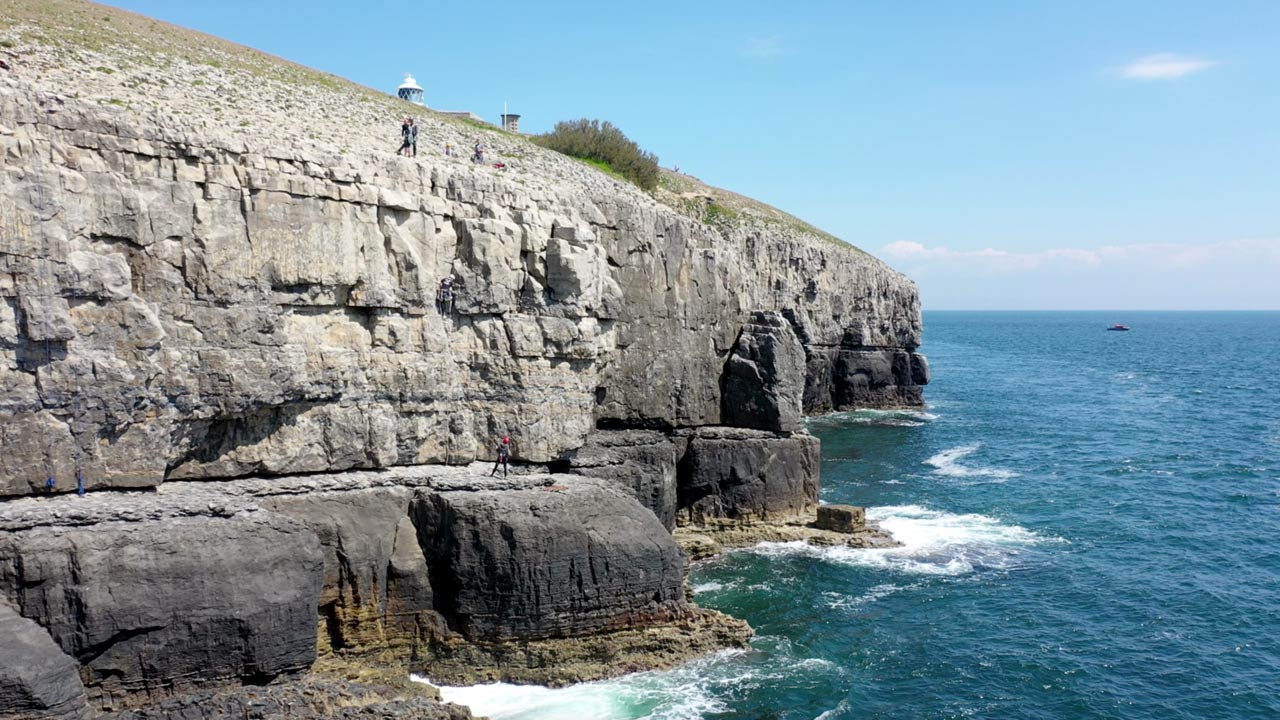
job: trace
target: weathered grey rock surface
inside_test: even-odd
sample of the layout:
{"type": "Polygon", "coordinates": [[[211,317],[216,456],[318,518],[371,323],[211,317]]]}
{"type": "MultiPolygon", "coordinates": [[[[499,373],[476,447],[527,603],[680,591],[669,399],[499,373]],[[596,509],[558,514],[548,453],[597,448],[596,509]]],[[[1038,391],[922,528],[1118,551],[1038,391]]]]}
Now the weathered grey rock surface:
{"type": "Polygon", "coordinates": [[[580,478],[574,484],[574,492],[544,487],[516,490],[433,492],[418,497],[412,510],[426,554],[433,559],[433,585],[441,595],[438,607],[449,620],[451,628],[472,640],[524,640],[573,636],[674,618],[687,609],[683,585],[686,560],[655,515],[641,511],[632,495],[599,480],[580,478]]]}
{"type": "Polygon", "coordinates": [[[658,431],[648,430],[595,431],[587,437],[584,446],[568,454],[571,472],[608,480],[629,489],[638,500],[655,514],[668,530],[675,526],[677,505],[677,464],[687,446],[687,439],[658,431]]]}
{"type": "Polygon", "coordinates": [[[529,473],[505,480],[488,478],[477,468],[422,466],[402,470],[166,484],[160,492],[110,492],[17,499],[0,504],[0,631],[11,638],[0,652],[0,707],[30,710],[30,717],[77,717],[88,708],[119,710],[179,694],[244,683],[260,684],[305,671],[321,652],[385,653],[408,668],[430,661],[433,645],[456,638],[490,644],[564,638],[685,620],[694,611],[683,591],[686,559],[658,518],[615,482],[585,476],[529,473]]]}
{"type": "Polygon", "coordinates": [[[746,521],[775,521],[808,514],[817,506],[820,486],[820,445],[817,439],[806,434],[791,434],[733,428],[703,428],[689,433],[687,451],[681,461],[678,504],[680,520],[697,524],[713,518],[746,521]]]}
{"type": "Polygon", "coordinates": [[[723,420],[726,425],[767,430],[793,432],[801,429],[805,372],[803,349],[790,325],[779,312],[757,312],[744,327],[727,361],[722,384],[724,413],[723,420]]]}
{"type": "Polygon", "coordinates": [[[20,615],[4,601],[0,600],[0,668],[0,719],[37,717],[75,719],[88,716],[84,688],[79,676],[79,663],[64,653],[39,624],[20,615]]]}
{"type": "Polygon", "coordinates": [[[536,186],[486,168],[373,154],[341,156],[295,147],[270,146],[93,106],[0,78],[0,376],[0,495],[35,493],[52,474],[59,490],[73,489],[78,465],[89,488],[154,486],[167,479],[232,477],[470,461],[491,456],[494,437],[512,435],[521,461],[554,462],[579,449],[595,426],[665,428],[725,424],[795,431],[802,409],[917,403],[925,366],[912,353],[919,341],[919,309],[913,285],[872,257],[825,241],[784,235],[725,236],[632,190],[555,179],[536,186]],[[437,313],[434,288],[449,272],[461,277],[455,313],[437,313]]]}
{"type": "Polygon", "coordinates": [[[80,678],[107,706],[132,696],[163,695],[207,682],[267,678],[308,668],[316,657],[315,612],[322,579],[322,561],[314,539],[283,518],[260,513],[253,516],[226,518],[176,518],[164,524],[108,522],[82,528],[47,526],[0,536],[0,587],[23,615],[39,622],[65,654],[79,662],[80,678]]]}

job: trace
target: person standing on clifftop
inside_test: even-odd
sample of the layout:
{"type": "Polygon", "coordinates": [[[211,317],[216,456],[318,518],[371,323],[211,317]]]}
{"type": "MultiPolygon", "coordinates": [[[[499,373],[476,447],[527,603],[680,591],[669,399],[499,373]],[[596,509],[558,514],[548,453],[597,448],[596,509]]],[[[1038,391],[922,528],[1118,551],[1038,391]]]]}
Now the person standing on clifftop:
{"type": "Polygon", "coordinates": [[[508,474],[508,462],[510,458],[511,438],[506,435],[496,447],[497,454],[495,464],[490,476],[493,477],[496,473],[500,465],[504,474],[504,480],[508,474]]]}
{"type": "Polygon", "coordinates": [[[402,124],[402,144],[397,153],[404,156],[412,156],[416,157],[416,145],[418,130],[412,118],[406,118],[402,124]]]}
{"type": "Polygon", "coordinates": [[[402,136],[402,143],[397,152],[401,156],[405,155],[409,146],[409,118],[405,118],[402,124],[401,130],[402,136]]]}

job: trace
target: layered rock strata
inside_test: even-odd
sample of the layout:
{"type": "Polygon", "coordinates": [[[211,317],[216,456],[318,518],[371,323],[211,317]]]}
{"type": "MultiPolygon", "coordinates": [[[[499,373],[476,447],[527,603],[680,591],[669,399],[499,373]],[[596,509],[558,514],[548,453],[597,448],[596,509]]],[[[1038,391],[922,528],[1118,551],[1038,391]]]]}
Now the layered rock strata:
{"type": "Polygon", "coordinates": [[[919,355],[919,307],[913,285],[872,257],[825,241],[782,234],[729,237],[619,186],[536,183],[485,168],[381,156],[338,156],[292,147],[270,147],[74,101],[5,80],[0,86],[0,418],[0,494],[14,495],[74,488],[78,470],[88,488],[151,487],[163,481],[465,462],[492,456],[492,439],[510,434],[522,461],[555,462],[567,459],[596,427],[671,429],[726,424],[789,432],[798,429],[797,396],[808,411],[857,405],[916,404],[928,371],[919,355]],[[438,312],[435,287],[450,272],[461,279],[452,309],[438,312]]]}
{"type": "Polygon", "coordinates": [[[219,483],[169,483],[161,493],[98,493],[77,497],[11,500],[0,508],[0,624],[18,641],[0,646],[0,695],[8,708],[29,709],[32,717],[79,717],[90,709],[117,710],[211,687],[267,683],[309,668],[319,652],[382,653],[410,670],[430,672],[436,660],[455,668],[457,657],[486,657],[487,676],[510,679],[503,656],[521,648],[514,670],[523,682],[565,677],[552,659],[573,656],[575,646],[596,647],[594,664],[579,650],[577,680],[669,664],[747,637],[746,626],[690,606],[683,588],[686,559],[655,515],[607,481],[574,475],[532,474],[495,482],[466,468],[420,468],[409,471],[364,472],[219,483]],[[536,652],[547,656],[540,674],[531,658],[536,652]],[[600,647],[610,652],[618,668],[601,660],[600,647]]]}

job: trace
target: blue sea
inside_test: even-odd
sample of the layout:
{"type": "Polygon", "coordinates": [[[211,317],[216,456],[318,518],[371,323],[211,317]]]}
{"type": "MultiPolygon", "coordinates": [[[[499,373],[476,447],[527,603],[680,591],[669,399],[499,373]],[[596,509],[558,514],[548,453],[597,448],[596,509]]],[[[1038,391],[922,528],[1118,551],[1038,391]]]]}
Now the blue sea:
{"type": "Polygon", "coordinates": [[[1280,313],[1033,312],[933,312],[925,315],[925,347],[935,375],[921,412],[852,412],[811,419],[809,430],[823,439],[823,501],[861,504],[906,546],[892,551],[766,544],[698,564],[691,578],[699,603],[748,620],[759,633],[750,650],[720,654],[677,669],[555,690],[509,686],[445,689],[445,695],[497,720],[766,719],[944,718],[1209,719],[1280,718],[1280,313]],[[1130,333],[1104,331],[1116,321],[1132,326],[1130,333]]]}

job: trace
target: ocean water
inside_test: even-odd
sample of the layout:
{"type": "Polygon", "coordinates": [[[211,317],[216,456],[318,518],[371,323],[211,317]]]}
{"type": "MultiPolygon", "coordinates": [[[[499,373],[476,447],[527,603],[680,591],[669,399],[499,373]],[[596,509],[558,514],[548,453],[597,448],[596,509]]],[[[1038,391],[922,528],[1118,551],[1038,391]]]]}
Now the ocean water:
{"type": "Polygon", "coordinates": [[[853,412],[812,419],[809,428],[823,439],[823,501],[864,504],[906,547],[878,552],[769,543],[696,565],[692,581],[700,603],[747,619],[759,633],[750,650],[709,657],[678,669],[555,690],[504,685],[445,689],[445,696],[497,720],[616,720],[932,718],[1212,719],[1280,718],[1280,313],[953,313],[925,313],[926,345],[935,373],[924,412],[853,412]],[[1114,321],[1133,326],[1128,334],[1103,330],[1114,321]]]}

